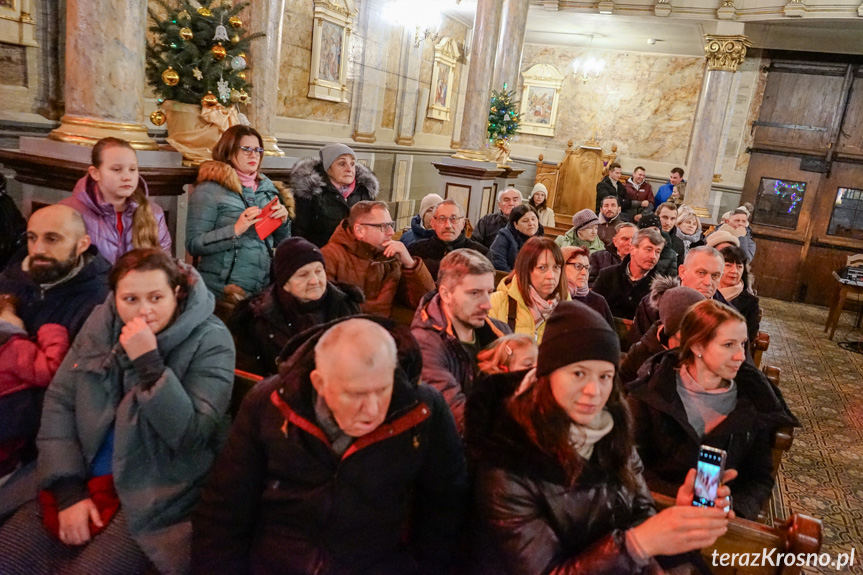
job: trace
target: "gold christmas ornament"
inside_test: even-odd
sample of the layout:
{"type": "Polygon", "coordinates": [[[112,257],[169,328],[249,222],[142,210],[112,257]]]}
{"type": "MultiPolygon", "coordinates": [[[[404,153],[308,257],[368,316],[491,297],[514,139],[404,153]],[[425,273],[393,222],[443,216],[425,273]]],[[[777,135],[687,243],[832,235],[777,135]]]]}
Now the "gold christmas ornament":
{"type": "Polygon", "coordinates": [[[191,29],[187,27],[185,27],[180,29],[179,34],[183,40],[190,41],[193,37],[193,33],[191,29]]]}
{"type": "Polygon", "coordinates": [[[498,111],[496,107],[492,107],[490,111],[493,113],[497,113],[497,111],[498,111]]]}
{"type": "Polygon", "coordinates": [[[178,73],[170,67],[162,73],[162,79],[165,84],[169,86],[176,86],[179,82],[180,78],[178,73]]]}
{"type": "Polygon", "coordinates": [[[218,105],[218,100],[216,96],[210,91],[202,98],[201,103],[203,107],[212,107],[218,105]]]}
{"type": "Polygon", "coordinates": [[[238,55],[238,57],[245,59],[247,59],[247,57],[245,53],[244,52],[240,52],[238,55]]]}
{"type": "Polygon", "coordinates": [[[236,34],[232,36],[230,41],[231,41],[232,44],[236,44],[239,43],[240,39],[239,35],[237,34],[236,34]]]}
{"type": "Polygon", "coordinates": [[[240,79],[244,81],[247,79],[247,70],[243,70],[236,73],[236,76],[240,79]]]}
{"type": "Polygon", "coordinates": [[[212,12],[207,8],[202,6],[202,7],[198,8],[197,11],[200,16],[205,17],[210,17],[212,16],[212,12]]]}
{"type": "Polygon", "coordinates": [[[218,61],[224,59],[227,53],[226,49],[220,43],[212,47],[211,51],[214,58],[218,61]]]}
{"type": "Polygon", "coordinates": [[[243,91],[240,91],[239,102],[245,104],[249,102],[250,98],[248,94],[245,90],[241,90],[243,91]]]}
{"type": "Polygon", "coordinates": [[[233,102],[239,102],[241,97],[241,92],[237,90],[233,90],[231,91],[230,100],[233,102]]]}
{"type": "Polygon", "coordinates": [[[242,20],[236,15],[229,18],[229,23],[232,27],[236,28],[240,28],[243,24],[242,20]]]}
{"type": "Polygon", "coordinates": [[[150,114],[150,120],[154,125],[159,126],[163,125],[166,121],[166,117],[164,113],[159,109],[157,109],[150,114]]]}
{"type": "Polygon", "coordinates": [[[179,12],[177,16],[178,20],[186,20],[190,19],[190,15],[186,10],[182,10],[184,11],[179,12]]]}

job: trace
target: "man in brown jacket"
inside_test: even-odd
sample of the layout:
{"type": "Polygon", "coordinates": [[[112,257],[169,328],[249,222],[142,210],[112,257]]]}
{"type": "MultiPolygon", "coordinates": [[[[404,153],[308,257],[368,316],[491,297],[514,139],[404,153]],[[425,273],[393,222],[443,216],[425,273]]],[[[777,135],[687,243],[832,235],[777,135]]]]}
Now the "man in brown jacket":
{"type": "Polygon", "coordinates": [[[401,304],[416,310],[424,294],[435,289],[434,281],[422,260],[411,256],[402,242],[392,240],[395,225],[384,202],[360,201],[352,207],[348,218],[338,226],[328,242],[321,250],[325,257],[327,276],[330,281],[352,284],[363,290],[366,300],[361,306],[362,312],[389,317],[396,296],[401,304]]]}

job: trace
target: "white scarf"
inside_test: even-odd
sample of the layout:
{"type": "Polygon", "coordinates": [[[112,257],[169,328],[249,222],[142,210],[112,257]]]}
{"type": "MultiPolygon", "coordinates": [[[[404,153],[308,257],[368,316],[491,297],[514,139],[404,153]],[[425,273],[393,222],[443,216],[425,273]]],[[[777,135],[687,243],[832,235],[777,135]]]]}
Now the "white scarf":
{"type": "Polygon", "coordinates": [[[569,433],[570,441],[572,445],[580,456],[587,460],[591,458],[595,444],[609,433],[612,429],[614,425],[614,420],[610,413],[607,409],[603,408],[597,416],[586,426],[575,423],[571,424],[569,433]]]}
{"type": "Polygon", "coordinates": [[[736,284],[736,285],[724,288],[720,287],[719,290],[722,295],[726,300],[726,301],[730,302],[741,294],[744,286],[742,280],[736,284]]]}

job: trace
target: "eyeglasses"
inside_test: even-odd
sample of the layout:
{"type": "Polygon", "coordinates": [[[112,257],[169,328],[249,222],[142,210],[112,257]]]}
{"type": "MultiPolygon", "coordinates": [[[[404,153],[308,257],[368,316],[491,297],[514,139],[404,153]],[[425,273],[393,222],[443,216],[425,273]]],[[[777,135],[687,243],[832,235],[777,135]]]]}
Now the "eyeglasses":
{"type": "Polygon", "coordinates": [[[443,216],[434,216],[434,219],[441,223],[445,223],[448,221],[452,224],[457,224],[465,218],[461,216],[449,216],[451,217],[443,216]]]}
{"type": "Polygon", "coordinates": [[[577,272],[586,271],[590,272],[591,266],[589,265],[585,265],[578,263],[569,263],[565,265],[567,265],[573,267],[577,272]]]}
{"type": "Polygon", "coordinates": [[[247,155],[260,155],[264,153],[264,149],[260,147],[241,146],[239,149],[247,155]]]}
{"type": "Polygon", "coordinates": [[[378,228],[380,231],[384,232],[388,229],[395,230],[396,223],[392,221],[388,222],[382,223],[359,223],[359,225],[374,227],[378,228]]]}

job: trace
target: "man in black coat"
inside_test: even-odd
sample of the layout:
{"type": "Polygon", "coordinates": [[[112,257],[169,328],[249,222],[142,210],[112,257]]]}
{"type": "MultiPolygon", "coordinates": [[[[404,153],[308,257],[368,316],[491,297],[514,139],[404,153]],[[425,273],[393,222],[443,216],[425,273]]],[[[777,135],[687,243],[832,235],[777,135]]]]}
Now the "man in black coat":
{"type": "Polygon", "coordinates": [[[677,265],[680,266],[684,264],[685,248],[682,239],[677,236],[677,232],[676,223],[678,215],[678,209],[676,205],[671,202],[666,202],[657,206],[656,214],[660,219],[662,231],[668,234],[670,238],[670,246],[677,254],[677,265]]]}
{"type": "Polygon", "coordinates": [[[632,319],[642,298],[649,293],[652,280],[655,274],[655,268],[663,248],[665,241],[658,230],[651,228],[638,229],[632,240],[632,249],[629,255],[624,258],[620,264],[602,270],[592,289],[605,298],[615,318],[632,319]]]}
{"type": "Polygon", "coordinates": [[[593,287],[601,271],[607,268],[621,263],[622,259],[631,253],[632,246],[631,241],[637,230],[637,225],[630,222],[619,222],[616,228],[615,234],[610,244],[603,250],[597,251],[590,255],[589,285],[593,287]]]}
{"type": "Polygon", "coordinates": [[[508,188],[498,193],[497,202],[499,210],[493,213],[483,216],[478,222],[473,232],[472,237],[473,240],[482,244],[487,248],[490,248],[498,232],[508,224],[510,214],[513,208],[523,203],[523,198],[520,191],[514,188],[508,188]]]}
{"type": "Polygon", "coordinates": [[[620,181],[621,173],[621,165],[615,162],[608,165],[608,175],[603,178],[596,186],[596,205],[595,212],[600,213],[603,199],[608,196],[613,195],[618,197],[620,206],[623,211],[627,211],[631,205],[631,201],[627,195],[624,183],[620,181]]]}
{"type": "Polygon", "coordinates": [[[443,258],[452,251],[463,248],[472,249],[487,257],[489,250],[482,244],[466,237],[465,230],[465,219],[460,206],[455,200],[449,199],[437,205],[434,209],[431,219],[431,223],[434,233],[433,237],[413,242],[408,247],[408,251],[412,256],[421,258],[425,263],[432,277],[437,280],[440,263],[443,258]]]}
{"type": "Polygon", "coordinates": [[[274,377],[257,385],[244,400],[226,446],[212,472],[193,518],[192,569],[194,573],[447,573],[465,516],[467,477],[463,449],[450,411],[440,394],[431,386],[418,384],[421,362],[419,348],[407,330],[386,319],[365,316],[336,321],[310,330],[289,344],[299,346],[274,377]]]}
{"type": "Polygon", "coordinates": [[[21,250],[10,262],[0,277],[0,294],[11,294],[18,299],[17,313],[31,337],[35,337],[42,325],[50,323],[64,325],[72,340],[94,308],[105,300],[109,290],[107,280],[110,264],[98,252],[91,242],[81,215],[71,207],[60,205],[51,205],[38,210],[31,215],[27,228],[27,252],[21,250]]]}

